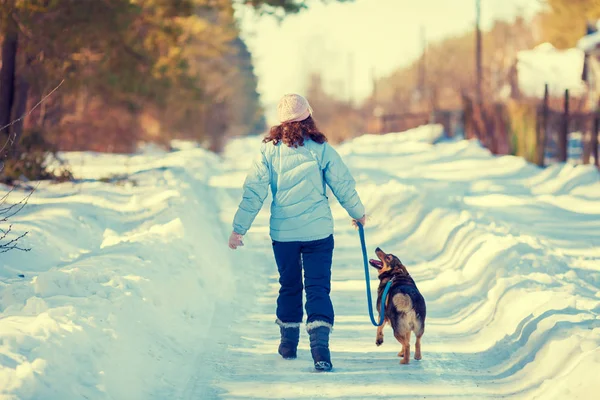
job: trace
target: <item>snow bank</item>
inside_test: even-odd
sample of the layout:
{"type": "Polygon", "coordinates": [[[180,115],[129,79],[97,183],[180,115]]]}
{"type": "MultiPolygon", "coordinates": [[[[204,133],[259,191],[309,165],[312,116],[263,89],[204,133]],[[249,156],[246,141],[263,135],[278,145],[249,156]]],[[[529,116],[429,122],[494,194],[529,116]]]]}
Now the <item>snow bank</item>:
{"type": "Polygon", "coordinates": [[[575,48],[564,50],[558,50],[549,43],[543,43],[533,49],[519,52],[517,57],[518,79],[519,87],[524,95],[540,98],[544,96],[545,84],[548,83],[550,93],[555,96],[562,96],[567,88],[573,96],[582,96],[585,92],[585,83],[581,80],[584,63],[584,53],[581,49],[575,48]]]}
{"type": "Polygon", "coordinates": [[[2,256],[3,267],[0,271],[0,398],[34,399],[109,398],[131,399],[162,398],[161,393],[173,393],[185,384],[186,375],[181,373],[202,349],[216,307],[227,295],[231,269],[229,258],[224,257],[226,238],[217,210],[219,199],[208,183],[216,167],[217,157],[198,148],[174,153],[155,152],[132,156],[71,153],[67,155],[76,173],[85,182],[78,184],[42,185],[16,220],[14,230],[31,232],[23,243],[33,249],[28,253],[11,252],[2,256]],[[132,181],[119,185],[98,182],[91,179],[112,174],[130,174],[132,181]]]}
{"type": "Polygon", "coordinates": [[[443,135],[443,126],[438,124],[432,124],[419,127],[404,132],[390,133],[382,135],[364,135],[344,143],[339,147],[339,151],[344,155],[357,154],[379,152],[383,155],[394,155],[431,148],[433,143],[440,139],[443,135]]]}
{"type": "MultiPolygon", "coordinates": [[[[313,397],[376,398],[589,398],[600,389],[595,374],[600,366],[600,184],[595,167],[556,164],[543,170],[516,157],[494,157],[474,141],[454,141],[431,145],[441,134],[441,127],[427,126],[405,133],[363,136],[338,147],[357,180],[358,189],[370,215],[366,236],[370,253],[376,245],[399,256],[415,279],[429,306],[421,360],[402,367],[395,356],[399,349],[387,327],[382,348],[374,345],[375,328],[368,323],[361,256],[357,235],[341,207],[330,196],[337,229],[332,288],[337,324],[331,342],[335,374],[311,374],[307,338],[303,331],[298,361],[288,363],[276,354],[278,330],[273,322],[278,283],[268,232],[268,201],[238,252],[226,250],[226,240],[248,166],[260,147],[260,136],[230,142],[221,158],[186,143],[179,143],[175,152],[152,150],[129,156],[76,153],[65,154],[80,180],[77,184],[42,185],[23,212],[15,217],[15,231],[31,231],[25,242],[33,252],[4,254],[0,271],[0,399],[116,399],[309,398],[313,397]],[[97,181],[113,175],[113,185],[97,181]]],[[[372,271],[372,289],[378,283],[372,271]]]]}

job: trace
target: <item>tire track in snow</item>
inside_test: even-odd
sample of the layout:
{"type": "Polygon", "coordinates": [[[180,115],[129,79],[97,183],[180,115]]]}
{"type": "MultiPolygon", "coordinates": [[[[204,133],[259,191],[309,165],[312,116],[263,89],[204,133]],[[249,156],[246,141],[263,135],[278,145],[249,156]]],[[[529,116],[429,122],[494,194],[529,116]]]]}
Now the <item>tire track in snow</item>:
{"type": "MultiPolygon", "coordinates": [[[[348,218],[337,204],[333,209],[336,220],[336,247],[334,258],[332,297],[336,311],[336,325],[331,344],[335,374],[313,374],[305,331],[302,335],[298,361],[281,360],[276,353],[278,331],[273,319],[277,290],[276,271],[268,237],[268,211],[264,209],[248,236],[243,254],[257,265],[245,263],[258,290],[258,299],[244,298],[245,303],[225,335],[226,340],[217,357],[225,368],[210,383],[215,395],[225,398],[300,398],[329,397],[360,398],[505,398],[556,398],[566,396],[586,399],[599,387],[591,372],[600,367],[600,280],[599,276],[600,254],[600,212],[585,209],[585,223],[564,207],[548,206],[537,195],[541,191],[556,204],[585,199],[589,206],[600,211],[600,189],[590,172],[572,176],[564,165],[564,173],[547,173],[512,157],[493,158],[473,143],[464,142],[432,145],[389,137],[363,137],[340,148],[356,176],[360,193],[373,216],[366,233],[370,250],[377,245],[398,255],[405,262],[428,302],[428,321],[423,343],[423,360],[401,367],[395,355],[399,348],[388,327],[383,347],[374,346],[375,329],[368,323],[362,267],[357,234],[348,225],[348,218]],[[502,191],[509,200],[510,207],[490,201],[472,201],[502,191]],[[557,182],[565,174],[579,184],[557,182]],[[585,186],[586,196],[578,195],[585,186]],[[577,233],[582,229],[591,237],[577,233]]],[[[233,143],[228,154],[234,168],[231,172],[241,187],[245,156],[253,145],[252,138],[233,143]]],[[[223,210],[224,223],[229,223],[237,204],[231,203],[229,211],[223,210]]],[[[230,189],[234,199],[239,198],[239,190],[230,189]]]]}
{"type": "MultiPolygon", "coordinates": [[[[228,283],[224,288],[226,295],[215,304],[215,312],[207,323],[208,331],[204,341],[200,344],[190,368],[183,372],[188,376],[180,393],[172,398],[191,399],[209,399],[219,397],[225,392],[215,384],[228,374],[236,361],[229,349],[239,344],[242,340],[235,330],[237,324],[253,311],[258,292],[263,289],[261,280],[255,278],[264,274],[263,270],[255,270],[264,265],[262,255],[249,255],[243,251],[233,252],[222,255],[222,260],[214,260],[215,272],[225,275],[228,283]],[[222,261],[227,262],[227,268],[223,268],[222,261]]],[[[231,171],[226,163],[209,179],[210,191],[210,200],[203,196],[197,197],[203,201],[208,200],[215,215],[221,218],[222,237],[224,241],[228,238],[231,228],[232,209],[239,203],[238,192],[244,178],[243,174],[235,174],[235,170],[231,171]],[[234,171],[234,177],[228,174],[234,171]]]]}

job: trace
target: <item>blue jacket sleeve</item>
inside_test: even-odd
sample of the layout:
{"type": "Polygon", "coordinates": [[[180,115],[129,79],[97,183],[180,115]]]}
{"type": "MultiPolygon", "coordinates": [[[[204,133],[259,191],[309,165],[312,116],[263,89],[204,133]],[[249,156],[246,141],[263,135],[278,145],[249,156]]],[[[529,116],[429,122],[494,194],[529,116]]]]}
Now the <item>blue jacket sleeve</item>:
{"type": "Polygon", "coordinates": [[[269,163],[266,159],[263,144],[260,154],[253,164],[245,180],[243,187],[243,197],[234,218],[233,225],[233,230],[237,233],[244,235],[250,228],[256,216],[261,209],[264,202],[268,194],[270,179],[269,163]]]}
{"type": "Polygon", "coordinates": [[[349,170],[335,149],[325,142],[323,154],[324,176],[326,182],[344,209],[347,211],[351,218],[357,219],[365,216],[365,209],[355,188],[356,184],[349,170]]]}

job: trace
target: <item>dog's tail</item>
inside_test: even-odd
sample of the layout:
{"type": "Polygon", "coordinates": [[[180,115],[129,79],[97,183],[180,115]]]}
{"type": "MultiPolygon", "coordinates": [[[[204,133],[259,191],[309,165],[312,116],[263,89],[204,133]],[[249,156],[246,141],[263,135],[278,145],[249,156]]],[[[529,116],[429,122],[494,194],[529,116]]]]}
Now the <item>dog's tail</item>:
{"type": "Polygon", "coordinates": [[[392,299],[392,301],[397,310],[401,312],[406,312],[412,309],[413,307],[412,300],[410,296],[406,294],[401,293],[397,293],[392,299]]]}

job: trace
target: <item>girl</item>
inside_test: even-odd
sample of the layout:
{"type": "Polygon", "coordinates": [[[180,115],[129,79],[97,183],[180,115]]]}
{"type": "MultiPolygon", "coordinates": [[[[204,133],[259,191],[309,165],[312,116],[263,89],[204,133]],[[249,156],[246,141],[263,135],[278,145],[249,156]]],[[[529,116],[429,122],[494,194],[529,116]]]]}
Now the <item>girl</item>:
{"type": "Polygon", "coordinates": [[[296,94],[287,94],[278,103],[278,117],[281,124],[272,128],[263,141],[260,153],[245,181],[242,201],[235,215],[229,245],[233,249],[243,245],[242,237],[248,230],[261,208],[270,188],[273,200],[271,205],[270,232],[275,259],[278,267],[280,288],[277,301],[276,322],[280,326],[281,340],[278,351],[283,358],[290,359],[296,358],[301,323],[303,318],[302,299],[302,269],[304,269],[304,285],[306,292],[307,329],[310,339],[311,352],[316,371],[330,371],[332,367],[329,348],[329,334],[334,322],[334,312],[330,297],[332,255],[334,246],[333,231],[333,220],[326,193],[326,183],[354,221],[365,224],[365,212],[364,207],[355,189],[355,182],[348,169],[334,148],[328,144],[325,135],[318,130],[312,118],[312,110],[306,98],[296,94]]]}

